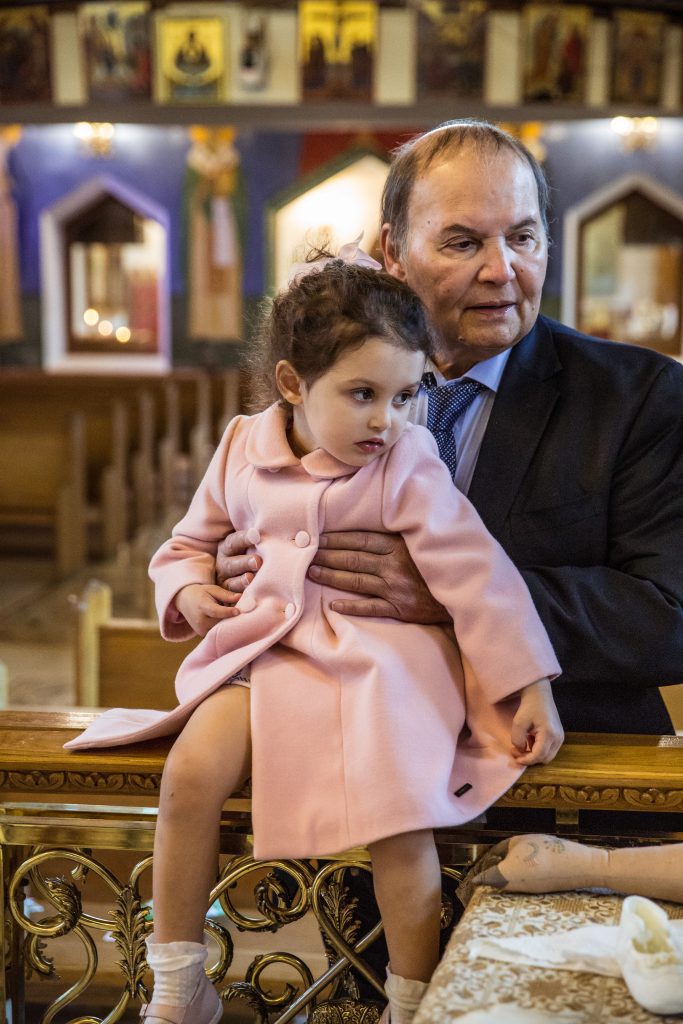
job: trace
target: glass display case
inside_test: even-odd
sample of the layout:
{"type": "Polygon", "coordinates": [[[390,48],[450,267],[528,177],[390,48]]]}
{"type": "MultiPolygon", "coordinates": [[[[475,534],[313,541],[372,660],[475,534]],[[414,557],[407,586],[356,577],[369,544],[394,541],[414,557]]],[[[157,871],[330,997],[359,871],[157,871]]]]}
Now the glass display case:
{"type": "Polygon", "coordinates": [[[43,343],[45,368],[79,370],[86,372],[166,369],[170,364],[169,337],[168,230],[166,213],[130,188],[112,178],[99,178],[88,181],[43,213],[41,228],[43,274],[44,332],[43,343]]]}
{"type": "Polygon", "coordinates": [[[649,347],[675,357],[682,355],[683,269],[683,201],[669,190],[645,177],[629,176],[592,195],[567,213],[565,224],[565,304],[562,318],[587,334],[649,347]]]}
{"type": "Polygon", "coordinates": [[[105,196],[67,225],[65,232],[68,290],[69,352],[116,352],[125,346],[128,352],[157,352],[159,341],[159,283],[164,264],[164,234],[162,226],[155,220],[142,216],[112,196],[105,196]]]}
{"type": "Polygon", "coordinates": [[[299,180],[290,189],[271,200],[268,213],[269,242],[267,246],[269,286],[277,290],[286,287],[292,264],[305,260],[307,250],[322,247],[336,254],[342,245],[362,235],[361,248],[380,259],[377,218],[383,188],[388,172],[387,159],[361,147],[354,147],[321,167],[315,173],[299,180]]]}

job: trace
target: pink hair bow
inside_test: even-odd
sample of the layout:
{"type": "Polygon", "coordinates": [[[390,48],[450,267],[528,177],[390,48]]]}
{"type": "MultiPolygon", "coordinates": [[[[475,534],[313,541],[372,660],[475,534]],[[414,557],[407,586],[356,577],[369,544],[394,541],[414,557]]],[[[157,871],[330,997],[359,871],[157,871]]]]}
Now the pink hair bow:
{"type": "Polygon", "coordinates": [[[363,232],[353,241],[342,245],[337,257],[322,257],[314,261],[297,263],[292,266],[288,280],[288,284],[295,284],[308,274],[314,271],[318,271],[334,259],[341,259],[346,262],[375,270],[383,270],[381,264],[360,248],[360,242],[363,236],[363,232]]]}

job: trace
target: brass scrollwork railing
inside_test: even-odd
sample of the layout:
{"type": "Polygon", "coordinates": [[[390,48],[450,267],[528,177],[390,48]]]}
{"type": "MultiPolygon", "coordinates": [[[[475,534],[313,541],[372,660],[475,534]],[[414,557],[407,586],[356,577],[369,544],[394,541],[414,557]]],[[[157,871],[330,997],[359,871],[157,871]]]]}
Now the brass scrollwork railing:
{"type": "MultiPolygon", "coordinates": [[[[382,930],[379,920],[362,936],[356,900],[348,884],[348,872],[370,872],[370,866],[362,850],[357,856],[319,862],[273,860],[262,863],[245,854],[233,856],[227,863],[210,895],[210,905],[218,904],[226,924],[207,916],[206,930],[215,954],[207,971],[223,1001],[244,1000],[259,1024],[286,1024],[304,1011],[309,1024],[370,1024],[378,1020],[383,991],[381,980],[361,956],[382,930]],[[236,934],[248,932],[277,932],[308,914],[313,916],[321,933],[328,966],[317,978],[301,955],[283,950],[255,955],[241,980],[224,983],[233,962],[236,934]],[[255,873],[253,889],[254,910],[234,905],[233,892],[237,884],[255,873]],[[377,992],[377,1002],[360,1000],[352,969],[377,992]],[[274,969],[284,967],[295,982],[280,982],[280,991],[273,991],[268,979],[274,969]]],[[[60,1024],[117,1024],[133,1007],[150,999],[146,979],[145,938],[152,926],[150,908],[143,902],[139,882],[152,865],[151,855],[138,860],[126,881],[119,880],[89,849],[57,846],[36,846],[14,862],[7,881],[6,900],[11,917],[23,936],[23,956],[28,971],[46,978],[58,978],[55,957],[46,955],[46,944],[68,935],[78,938],[86,959],[80,977],[57,996],[44,1011],[40,1024],[50,1024],[59,1016],[60,1024]],[[93,933],[109,931],[118,953],[121,985],[114,1004],[102,1018],[88,1013],[66,1019],[65,1014],[73,1004],[83,1005],[96,982],[99,963],[97,946],[93,933]],[[88,875],[96,875],[112,898],[107,917],[92,914],[84,907],[88,875]],[[51,912],[38,919],[24,911],[27,886],[32,896],[50,907],[51,912]],[[65,876],[50,875],[50,864],[65,861],[74,866],[65,876]]],[[[446,898],[442,918],[447,924],[454,914],[446,898]]],[[[444,867],[445,876],[458,881],[462,871],[444,867]]]]}

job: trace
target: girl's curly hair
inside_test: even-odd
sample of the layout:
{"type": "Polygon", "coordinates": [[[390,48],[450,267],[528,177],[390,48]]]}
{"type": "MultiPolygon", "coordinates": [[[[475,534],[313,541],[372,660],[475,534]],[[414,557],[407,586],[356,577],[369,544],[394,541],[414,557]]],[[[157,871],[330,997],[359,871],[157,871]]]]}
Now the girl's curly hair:
{"type": "Polygon", "coordinates": [[[407,285],[386,273],[331,257],[325,251],[308,256],[328,258],[328,262],[320,269],[312,270],[264,305],[254,345],[246,359],[246,369],[250,377],[251,405],[255,412],[281,398],[275,383],[275,367],[280,360],[288,360],[299,375],[309,386],[331,368],[344,352],[360,346],[368,337],[379,337],[400,347],[433,355],[433,342],[425,310],[419,298],[407,285]]]}

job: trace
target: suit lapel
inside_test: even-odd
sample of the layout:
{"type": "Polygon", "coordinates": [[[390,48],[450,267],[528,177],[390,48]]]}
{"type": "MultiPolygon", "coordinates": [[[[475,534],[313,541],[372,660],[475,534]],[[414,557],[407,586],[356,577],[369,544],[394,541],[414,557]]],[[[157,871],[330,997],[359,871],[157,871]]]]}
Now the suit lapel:
{"type": "Polygon", "coordinates": [[[513,348],[502,378],[483,440],[468,496],[477,509],[490,532],[499,539],[503,537],[505,523],[558,397],[557,383],[553,378],[561,369],[549,324],[540,317],[532,332],[513,348]]]}

